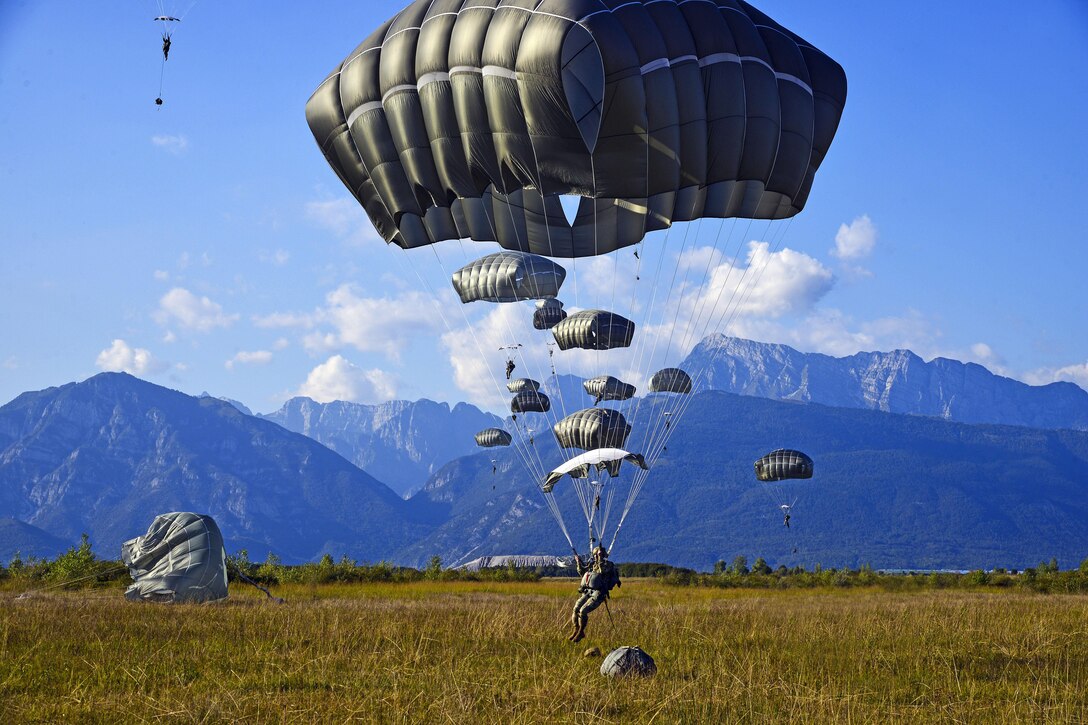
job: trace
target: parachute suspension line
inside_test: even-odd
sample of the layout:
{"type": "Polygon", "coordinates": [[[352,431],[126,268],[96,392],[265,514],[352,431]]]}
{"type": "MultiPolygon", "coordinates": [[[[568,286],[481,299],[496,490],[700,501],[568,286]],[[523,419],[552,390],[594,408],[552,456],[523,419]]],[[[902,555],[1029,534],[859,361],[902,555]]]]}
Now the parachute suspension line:
{"type": "MultiPolygon", "coordinates": [[[[774,242],[770,253],[752,277],[748,279],[748,273],[753,270],[750,265],[746,267],[731,296],[729,302],[719,318],[719,324],[728,318],[727,325],[731,325],[737,314],[754,292],[773,254],[777,252],[785,238],[792,223],[792,217],[777,236],[769,235],[774,242]],[[740,290],[740,298],[735,305],[733,302],[740,290]]],[[[647,452],[647,462],[651,465],[658,459],[667,442],[672,430],[666,429],[660,439],[659,445],[651,445],[647,452]]],[[[716,358],[716,350],[693,377],[693,389],[697,388],[703,377],[709,370],[716,358]]],[[[673,422],[672,429],[687,410],[691,403],[691,396],[688,396],[675,412],[677,417],[673,422]]],[[[638,490],[644,485],[646,478],[646,471],[637,471],[638,490]]],[[[716,301],[707,320],[707,327],[712,322],[713,312],[717,306],[716,301]]],[[[768,220],[768,232],[773,221],[768,220]]],[[[750,232],[752,219],[747,227],[750,232]]],[[[768,238],[767,231],[762,238],[768,238]]],[[[719,299],[724,287],[719,291],[719,299]]],[[[626,513],[621,518],[621,526],[626,513]]],[[[705,333],[705,327],[700,337],[705,333]]]]}
{"type": "MultiPolygon", "coordinates": [[[[454,335],[453,329],[445,315],[441,305],[437,301],[438,297],[429,282],[419,272],[413,264],[407,262],[398,255],[392,255],[399,260],[402,268],[406,265],[410,268],[420,282],[426,287],[430,299],[445,327],[449,335],[454,335]]],[[[515,449],[522,461],[523,465],[531,477],[536,478],[537,474],[532,465],[532,461],[527,452],[522,450],[521,446],[515,443],[515,449]]],[[[482,358],[483,352],[478,339],[472,326],[468,323],[466,314],[465,319],[482,358]]],[[[499,384],[488,366],[488,372],[497,388],[499,384]]],[[[406,259],[408,252],[402,248],[403,253],[406,259]]]]}

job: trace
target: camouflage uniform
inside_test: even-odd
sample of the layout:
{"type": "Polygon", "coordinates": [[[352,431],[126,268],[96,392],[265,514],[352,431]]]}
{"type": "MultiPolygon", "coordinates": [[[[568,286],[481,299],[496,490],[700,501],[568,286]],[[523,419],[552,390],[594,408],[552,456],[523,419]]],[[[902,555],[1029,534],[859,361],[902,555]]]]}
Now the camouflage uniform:
{"type": "Polygon", "coordinates": [[[615,565],[607,559],[607,553],[600,549],[604,553],[598,554],[595,550],[594,561],[586,566],[580,559],[576,559],[577,573],[582,576],[581,585],[579,589],[580,596],[575,605],[572,614],[572,623],[574,631],[567,639],[576,642],[584,638],[586,625],[588,621],[588,614],[603,604],[608,599],[610,590],[614,587],[621,586],[619,575],[615,565]]]}

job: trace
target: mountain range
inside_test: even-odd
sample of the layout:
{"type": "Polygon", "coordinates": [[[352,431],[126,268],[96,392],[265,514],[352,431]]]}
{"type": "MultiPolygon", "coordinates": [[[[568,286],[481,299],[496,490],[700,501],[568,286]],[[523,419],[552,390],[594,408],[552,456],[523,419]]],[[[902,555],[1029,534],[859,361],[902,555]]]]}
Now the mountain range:
{"type": "Polygon", "coordinates": [[[459,403],[451,409],[449,405],[424,399],[413,402],[400,400],[374,405],[337,401],[328,403],[318,403],[308,398],[297,397],[289,400],[277,411],[261,417],[320,442],[380,480],[402,496],[419,489],[442,464],[476,450],[473,434],[481,429],[502,425],[501,419],[466,403],[459,403]]]}
{"type": "MultiPolygon", "coordinates": [[[[74,542],[86,531],[99,552],[116,553],[122,541],[143,533],[158,512],[189,510],[212,514],[234,548],[246,548],[258,558],[273,550],[287,561],[305,561],[328,551],[375,559],[393,554],[405,537],[424,532],[422,507],[409,505],[386,486],[334,452],[307,437],[242,412],[228,402],[209,397],[197,398],[152,384],[123,373],[102,373],[82,382],[23,394],[0,409],[0,517],[15,518],[54,538],[74,542]]],[[[39,535],[23,551],[42,547],[39,535]]],[[[8,547],[21,548],[7,530],[8,547]]]]}
{"type": "MultiPolygon", "coordinates": [[[[788,348],[726,338],[704,340],[685,363],[703,390],[690,397],[652,396],[626,405],[635,428],[627,448],[649,451],[641,433],[671,410],[675,428],[617,542],[619,559],[662,562],[704,569],[740,554],[785,564],[941,568],[1032,565],[1056,555],[1067,566],[1088,556],[1088,432],[1077,429],[1084,391],[1070,384],[1032,387],[953,361],[924,362],[910,353],[864,353],[846,358],[807,355],[788,348]],[[784,529],[774,497],[753,478],[751,461],[776,446],[801,448],[816,460],[816,476],[784,489],[796,502],[791,528],[784,529]],[[980,415],[1014,418],[1019,405],[1033,426],[957,421],[980,415]],[[750,395],[705,389],[711,385],[736,387],[750,395]]],[[[541,419],[520,421],[539,430],[533,445],[477,452],[471,434],[499,419],[466,404],[397,401],[376,406],[293,399],[268,416],[247,415],[238,403],[179,393],[124,374],[104,373],[81,382],[24,394],[0,408],[0,562],[14,554],[53,556],[87,531],[97,552],[111,557],[122,540],[141,534],[157,512],[187,509],[215,516],[232,551],[245,547],[254,560],[273,552],[288,562],[311,560],[323,554],[422,565],[437,553],[450,565],[492,555],[555,555],[570,551],[537,487],[542,471],[564,459],[541,419]]],[[[585,548],[585,522],[574,495],[560,484],[556,497],[575,544],[585,548]]],[[[576,393],[574,378],[545,383],[576,393]]],[[[622,496],[627,477],[614,481],[622,496]]]]}
{"type": "Polygon", "coordinates": [[[967,423],[993,423],[1043,428],[1088,430],[1088,392],[1071,382],[1057,382],[1037,387],[994,374],[981,365],[937,357],[928,363],[908,349],[885,352],[863,352],[839,358],[822,354],[800,352],[786,345],[763,343],[715,334],[702,340],[680,366],[698,377],[699,387],[767,398],[935,417],[967,423]]]}

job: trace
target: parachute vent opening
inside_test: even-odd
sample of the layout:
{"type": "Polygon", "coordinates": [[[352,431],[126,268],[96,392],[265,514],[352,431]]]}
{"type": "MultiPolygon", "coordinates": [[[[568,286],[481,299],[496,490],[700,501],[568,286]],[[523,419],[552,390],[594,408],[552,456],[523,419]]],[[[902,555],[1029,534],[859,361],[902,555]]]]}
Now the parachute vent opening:
{"type": "Polygon", "coordinates": [[[577,195],[565,194],[559,197],[563,209],[564,215],[571,227],[573,227],[582,201],[582,197],[577,195]]]}

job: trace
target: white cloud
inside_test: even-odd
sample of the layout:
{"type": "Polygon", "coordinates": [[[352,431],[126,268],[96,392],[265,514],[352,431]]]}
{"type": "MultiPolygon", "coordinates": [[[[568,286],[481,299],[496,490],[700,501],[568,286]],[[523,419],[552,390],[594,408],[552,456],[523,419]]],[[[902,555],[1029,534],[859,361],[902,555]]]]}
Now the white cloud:
{"type": "Polygon", "coordinates": [[[19,368],[18,359],[13,355],[6,358],[5,359],[2,364],[2,367],[9,370],[15,370],[19,368]]]}
{"type": "Polygon", "coordinates": [[[1043,385],[1058,381],[1073,382],[1088,391],[1088,360],[1084,363],[1068,365],[1058,368],[1040,368],[1026,373],[1023,377],[1024,381],[1033,385],[1043,385]]]}
{"type": "Polygon", "coordinates": [[[282,337],[277,339],[273,345],[273,350],[280,351],[286,349],[290,345],[289,341],[285,338],[282,337]]]}
{"type": "Polygon", "coordinates": [[[319,225],[354,245],[363,245],[376,242],[385,243],[374,227],[358,202],[353,197],[342,197],[334,200],[313,201],[306,204],[305,211],[307,217],[319,225]]]}
{"type": "Polygon", "coordinates": [[[188,138],[184,135],[173,135],[163,134],[151,136],[151,141],[153,145],[175,155],[179,155],[183,153],[187,150],[189,143],[188,138]]]}
{"type": "Polygon", "coordinates": [[[841,223],[835,238],[836,247],[830,251],[832,255],[844,260],[855,260],[869,255],[874,247],[878,236],[877,230],[868,215],[863,215],[854,219],[849,225],[841,223]]]}
{"type": "Polygon", "coordinates": [[[339,400],[366,403],[380,402],[393,399],[396,395],[396,380],[394,376],[379,369],[364,370],[356,366],[340,355],[334,355],[311,371],[306,380],[298,389],[297,395],[305,396],[322,403],[339,400]]]}
{"type": "Polygon", "coordinates": [[[132,348],[123,339],[115,339],[109,348],[101,351],[96,358],[96,366],[104,371],[113,372],[125,372],[135,375],[151,374],[163,371],[168,365],[155,359],[153,355],[148,350],[141,348],[132,348]]]}
{"type": "Polygon", "coordinates": [[[198,297],[184,288],[173,288],[160,299],[159,308],[155,313],[155,319],[163,326],[174,322],[184,328],[207,333],[218,327],[228,327],[239,318],[238,314],[229,315],[224,313],[221,306],[206,297],[198,297]]]}
{"type": "Polygon", "coordinates": [[[398,360],[402,351],[416,337],[438,331],[442,324],[431,299],[417,292],[409,292],[396,297],[369,298],[361,296],[352,285],[343,285],[326,295],[327,307],[320,311],[320,318],[335,329],[333,333],[321,332],[312,337],[327,346],[350,346],[362,352],[380,352],[393,360],[398,360]]]}
{"type": "Polygon", "coordinates": [[[171,330],[167,330],[164,334],[162,341],[166,343],[172,343],[177,341],[177,337],[175,333],[171,330]]]}
{"type": "Polygon", "coordinates": [[[153,275],[154,279],[158,281],[165,281],[169,280],[170,276],[169,272],[162,270],[154,270],[153,275]]]}
{"type": "Polygon", "coordinates": [[[262,365],[267,364],[273,359],[273,352],[264,350],[258,350],[256,351],[240,351],[230,359],[226,361],[225,366],[228,370],[233,370],[235,366],[239,364],[248,365],[262,365]]]}

